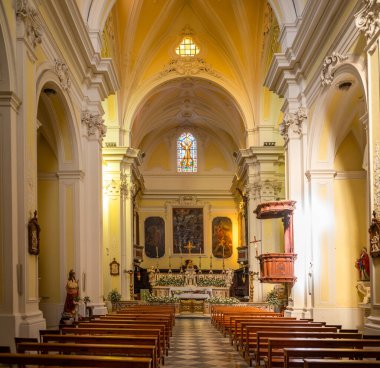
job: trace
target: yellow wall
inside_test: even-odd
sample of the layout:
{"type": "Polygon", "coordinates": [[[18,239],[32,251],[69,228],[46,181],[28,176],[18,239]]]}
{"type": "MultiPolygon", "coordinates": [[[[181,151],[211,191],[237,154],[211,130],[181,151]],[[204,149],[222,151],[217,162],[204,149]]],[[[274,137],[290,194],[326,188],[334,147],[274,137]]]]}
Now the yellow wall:
{"type": "Polygon", "coordinates": [[[58,167],[58,163],[56,157],[43,136],[39,135],[38,140],[38,171],[42,174],[50,174],[51,177],[39,178],[38,183],[38,202],[39,222],[42,230],[40,234],[39,278],[40,276],[39,287],[39,294],[42,303],[58,303],[60,300],[60,288],[57,286],[61,283],[59,278],[60,272],[59,235],[59,189],[58,180],[54,175],[58,167]]]}
{"type": "MultiPolygon", "coordinates": [[[[364,179],[346,179],[334,181],[334,200],[335,238],[334,242],[336,251],[336,256],[335,269],[337,277],[337,283],[336,287],[337,293],[336,297],[337,305],[344,307],[356,307],[359,300],[355,286],[356,281],[359,279],[359,274],[355,267],[355,261],[360,255],[362,247],[366,247],[367,243],[367,209],[366,180],[364,175],[364,179]]],[[[363,155],[351,131],[342,142],[337,152],[335,159],[335,169],[338,171],[360,171],[362,163],[363,155]]]]}

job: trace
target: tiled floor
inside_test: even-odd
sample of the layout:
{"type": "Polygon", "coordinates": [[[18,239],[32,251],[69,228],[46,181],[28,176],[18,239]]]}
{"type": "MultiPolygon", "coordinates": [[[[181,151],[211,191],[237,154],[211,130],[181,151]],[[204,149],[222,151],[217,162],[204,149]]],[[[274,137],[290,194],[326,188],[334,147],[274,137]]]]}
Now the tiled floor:
{"type": "Polygon", "coordinates": [[[248,367],[244,360],[230,343],[228,338],[224,338],[220,332],[211,325],[210,319],[192,318],[182,318],[176,320],[176,324],[173,331],[173,336],[171,339],[171,347],[169,351],[169,356],[165,358],[165,363],[164,368],[188,368],[186,367],[209,368],[215,367],[222,368],[244,368],[248,367]]]}

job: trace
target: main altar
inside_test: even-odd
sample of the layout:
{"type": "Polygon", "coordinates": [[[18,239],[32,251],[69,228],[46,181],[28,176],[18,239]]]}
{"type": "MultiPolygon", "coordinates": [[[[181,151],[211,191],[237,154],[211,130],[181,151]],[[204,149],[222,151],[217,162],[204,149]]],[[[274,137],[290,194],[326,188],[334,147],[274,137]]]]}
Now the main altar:
{"type": "Polygon", "coordinates": [[[187,267],[186,269],[174,274],[170,269],[169,272],[159,272],[161,270],[152,268],[149,272],[149,279],[152,290],[152,294],[157,297],[169,297],[178,299],[179,309],[177,312],[184,313],[209,313],[209,306],[207,300],[211,298],[226,298],[230,296],[230,289],[233,279],[233,270],[223,270],[222,273],[203,273],[191,267],[187,267]]]}

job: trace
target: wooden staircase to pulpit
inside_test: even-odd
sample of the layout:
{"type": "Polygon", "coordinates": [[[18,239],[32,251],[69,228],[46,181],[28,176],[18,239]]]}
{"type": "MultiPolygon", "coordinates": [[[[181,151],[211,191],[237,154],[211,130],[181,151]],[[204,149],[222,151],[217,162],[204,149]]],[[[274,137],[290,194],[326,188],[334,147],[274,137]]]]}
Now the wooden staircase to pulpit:
{"type": "Polygon", "coordinates": [[[294,252],[293,223],[293,212],[295,208],[295,201],[287,200],[281,201],[272,201],[259,204],[254,212],[258,218],[263,220],[268,219],[282,218],[284,226],[284,233],[285,253],[268,253],[262,254],[256,257],[260,263],[260,274],[259,281],[266,283],[293,283],[297,280],[294,274],[294,261],[297,256],[294,252]]]}

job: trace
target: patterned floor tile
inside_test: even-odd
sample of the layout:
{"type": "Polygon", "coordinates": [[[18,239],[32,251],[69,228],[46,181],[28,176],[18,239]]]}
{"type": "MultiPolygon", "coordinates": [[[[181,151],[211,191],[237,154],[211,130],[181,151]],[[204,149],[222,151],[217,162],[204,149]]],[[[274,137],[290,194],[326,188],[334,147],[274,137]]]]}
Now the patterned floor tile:
{"type": "Polygon", "coordinates": [[[241,356],[230,343],[229,338],[222,337],[222,334],[211,325],[210,319],[193,318],[188,318],[176,319],[176,324],[173,330],[173,335],[171,339],[171,347],[169,351],[169,355],[165,358],[165,364],[163,368],[191,368],[195,367],[200,368],[247,368],[248,366],[241,356]]]}

